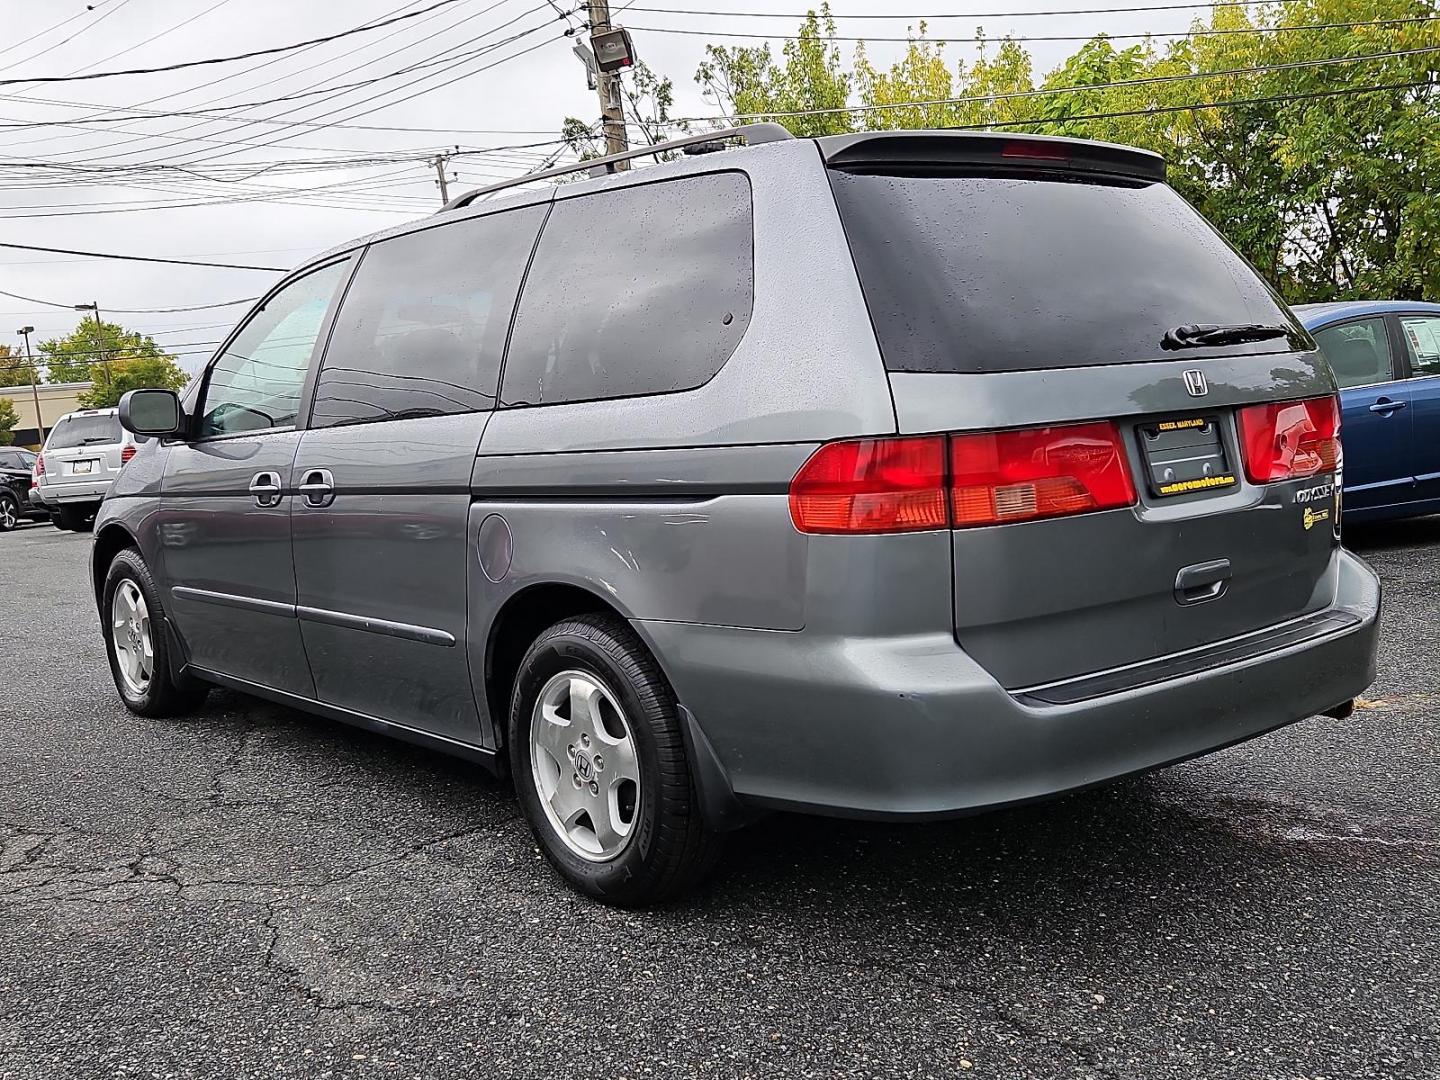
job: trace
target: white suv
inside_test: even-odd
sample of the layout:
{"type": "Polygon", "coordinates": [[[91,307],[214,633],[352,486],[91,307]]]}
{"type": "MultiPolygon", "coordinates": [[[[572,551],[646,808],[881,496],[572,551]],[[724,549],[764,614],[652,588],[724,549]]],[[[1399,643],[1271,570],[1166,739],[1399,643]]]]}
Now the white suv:
{"type": "Polygon", "coordinates": [[[39,502],[51,512],[53,523],[62,530],[80,531],[91,521],[121,468],[136,452],[137,438],[120,426],[117,408],[75,411],[60,419],[51,430],[35,467],[39,502]]]}

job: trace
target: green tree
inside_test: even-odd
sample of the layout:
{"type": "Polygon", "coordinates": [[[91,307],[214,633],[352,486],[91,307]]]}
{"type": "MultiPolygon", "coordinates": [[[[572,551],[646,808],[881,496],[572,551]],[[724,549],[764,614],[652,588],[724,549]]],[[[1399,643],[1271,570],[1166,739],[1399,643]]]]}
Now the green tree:
{"type": "Polygon", "coordinates": [[[22,354],[8,344],[0,344],[0,387],[27,386],[31,381],[30,368],[22,354]]]}
{"type": "Polygon", "coordinates": [[[795,38],[786,41],[782,49],[783,62],[777,64],[768,45],[757,47],[728,47],[708,45],[695,77],[703,95],[728,114],[778,119],[797,135],[803,137],[842,133],[853,130],[854,125],[848,108],[854,75],[845,69],[836,37],[836,24],[827,1],[817,12],[809,11],[795,38]],[[785,114],[809,110],[822,110],[816,115],[789,116],[785,114]]]}
{"type": "Polygon", "coordinates": [[[1002,38],[994,50],[981,38],[974,62],[948,65],[944,45],[919,24],[900,59],[884,71],[873,64],[863,43],[856,48],[852,70],[841,64],[829,7],[809,14],[778,64],[767,46],[734,49],[710,45],[695,77],[708,98],[728,113],[771,115],[799,136],[862,128],[979,127],[1098,139],[1147,147],[1167,158],[1171,182],[1293,302],[1376,296],[1440,299],[1440,261],[1432,256],[1440,229],[1440,53],[1397,55],[1435,44],[1437,0],[1286,0],[1261,7],[1215,7],[1200,31],[1163,44],[1151,39],[1121,48],[1102,34],[1086,42],[1035,86],[1030,56],[1018,42],[1002,38]],[[1313,61],[1377,56],[1381,58],[1317,65],[1313,61]],[[805,109],[836,110],[808,117],[789,115],[805,109]]]}
{"type": "Polygon", "coordinates": [[[0,397],[0,445],[11,445],[14,440],[14,428],[19,420],[19,415],[12,400],[7,397],[0,397]]]}
{"type": "Polygon", "coordinates": [[[112,407],[127,390],[145,387],[181,389],[189,377],[175,362],[175,358],[163,352],[151,337],[110,322],[98,324],[87,318],[65,337],[43,341],[38,346],[51,383],[90,381],[93,387],[77,397],[84,408],[112,407]]]}

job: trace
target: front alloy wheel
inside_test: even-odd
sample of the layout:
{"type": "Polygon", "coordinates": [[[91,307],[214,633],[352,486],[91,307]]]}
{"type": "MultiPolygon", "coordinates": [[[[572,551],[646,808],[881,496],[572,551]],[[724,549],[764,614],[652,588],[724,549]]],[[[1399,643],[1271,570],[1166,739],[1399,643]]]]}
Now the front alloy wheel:
{"type": "Polygon", "coordinates": [[[142,593],[134,581],[123,577],[113,595],[111,631],[118,672],[127,690],[138,698],[148,691],[154,671],[155,655],[149,611],[142,593]]]}

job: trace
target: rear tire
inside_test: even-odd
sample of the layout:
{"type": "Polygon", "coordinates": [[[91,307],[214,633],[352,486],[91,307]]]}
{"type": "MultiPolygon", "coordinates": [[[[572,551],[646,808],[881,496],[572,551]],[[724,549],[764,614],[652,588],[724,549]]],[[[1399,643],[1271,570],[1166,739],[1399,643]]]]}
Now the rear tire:
{"type": "Polygon", "coordinates": [[[19,501],[13,493],[7,490],[0,490],[0,532],[7,532],[17,528],[23,515],[19,501]]]}
{"type": "Polygon", "coordinates": [[[52,520],[56,527],[63,531],[82,531],[85,525],[86,515],[84,509],[79,507],[62,505],[57,507],[52,514],[52,520]]]}
{"type": "Polygon", "coordinates": [[[696,886],[713,867],[722,849],[722,838],[704,824],[689,766],[673,692],[655,660],[631,628],[618,617],[595,614],[563,620],[541,634],[523,657],[513,690],[508,734],[511,768],[521,806],[547,859],[574,888],[603,902],[623,906],[639,906],[674,897],[696,886]]]}
{"type": "Polygon", "coordinates": [[[164,618],[158,590],[143,558],[135,548],[125,548],[115,555],[108,570],[102,593],[102,627],[112,675],[124,705],[134,713],[151,718],[169,717],[191,712],[201,704],[209,691],[206,685],[188,681],[178,682],[171,673],[170,642],[164,628],[164,618]]]}

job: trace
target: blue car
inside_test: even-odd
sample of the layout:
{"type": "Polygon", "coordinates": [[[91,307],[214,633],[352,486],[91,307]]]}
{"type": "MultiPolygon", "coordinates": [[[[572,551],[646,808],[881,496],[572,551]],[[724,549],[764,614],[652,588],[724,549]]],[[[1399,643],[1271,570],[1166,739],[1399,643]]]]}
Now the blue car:
{"type": "Polygon", "coordinates": [[[1348,521],[1359,522],[1440,513],[1440,304],[1403,301],[1362,301],[1295,306],[1294,311],[1319,344],[1341,388],[1344,459],[1344,511],[1348,521]]]}

